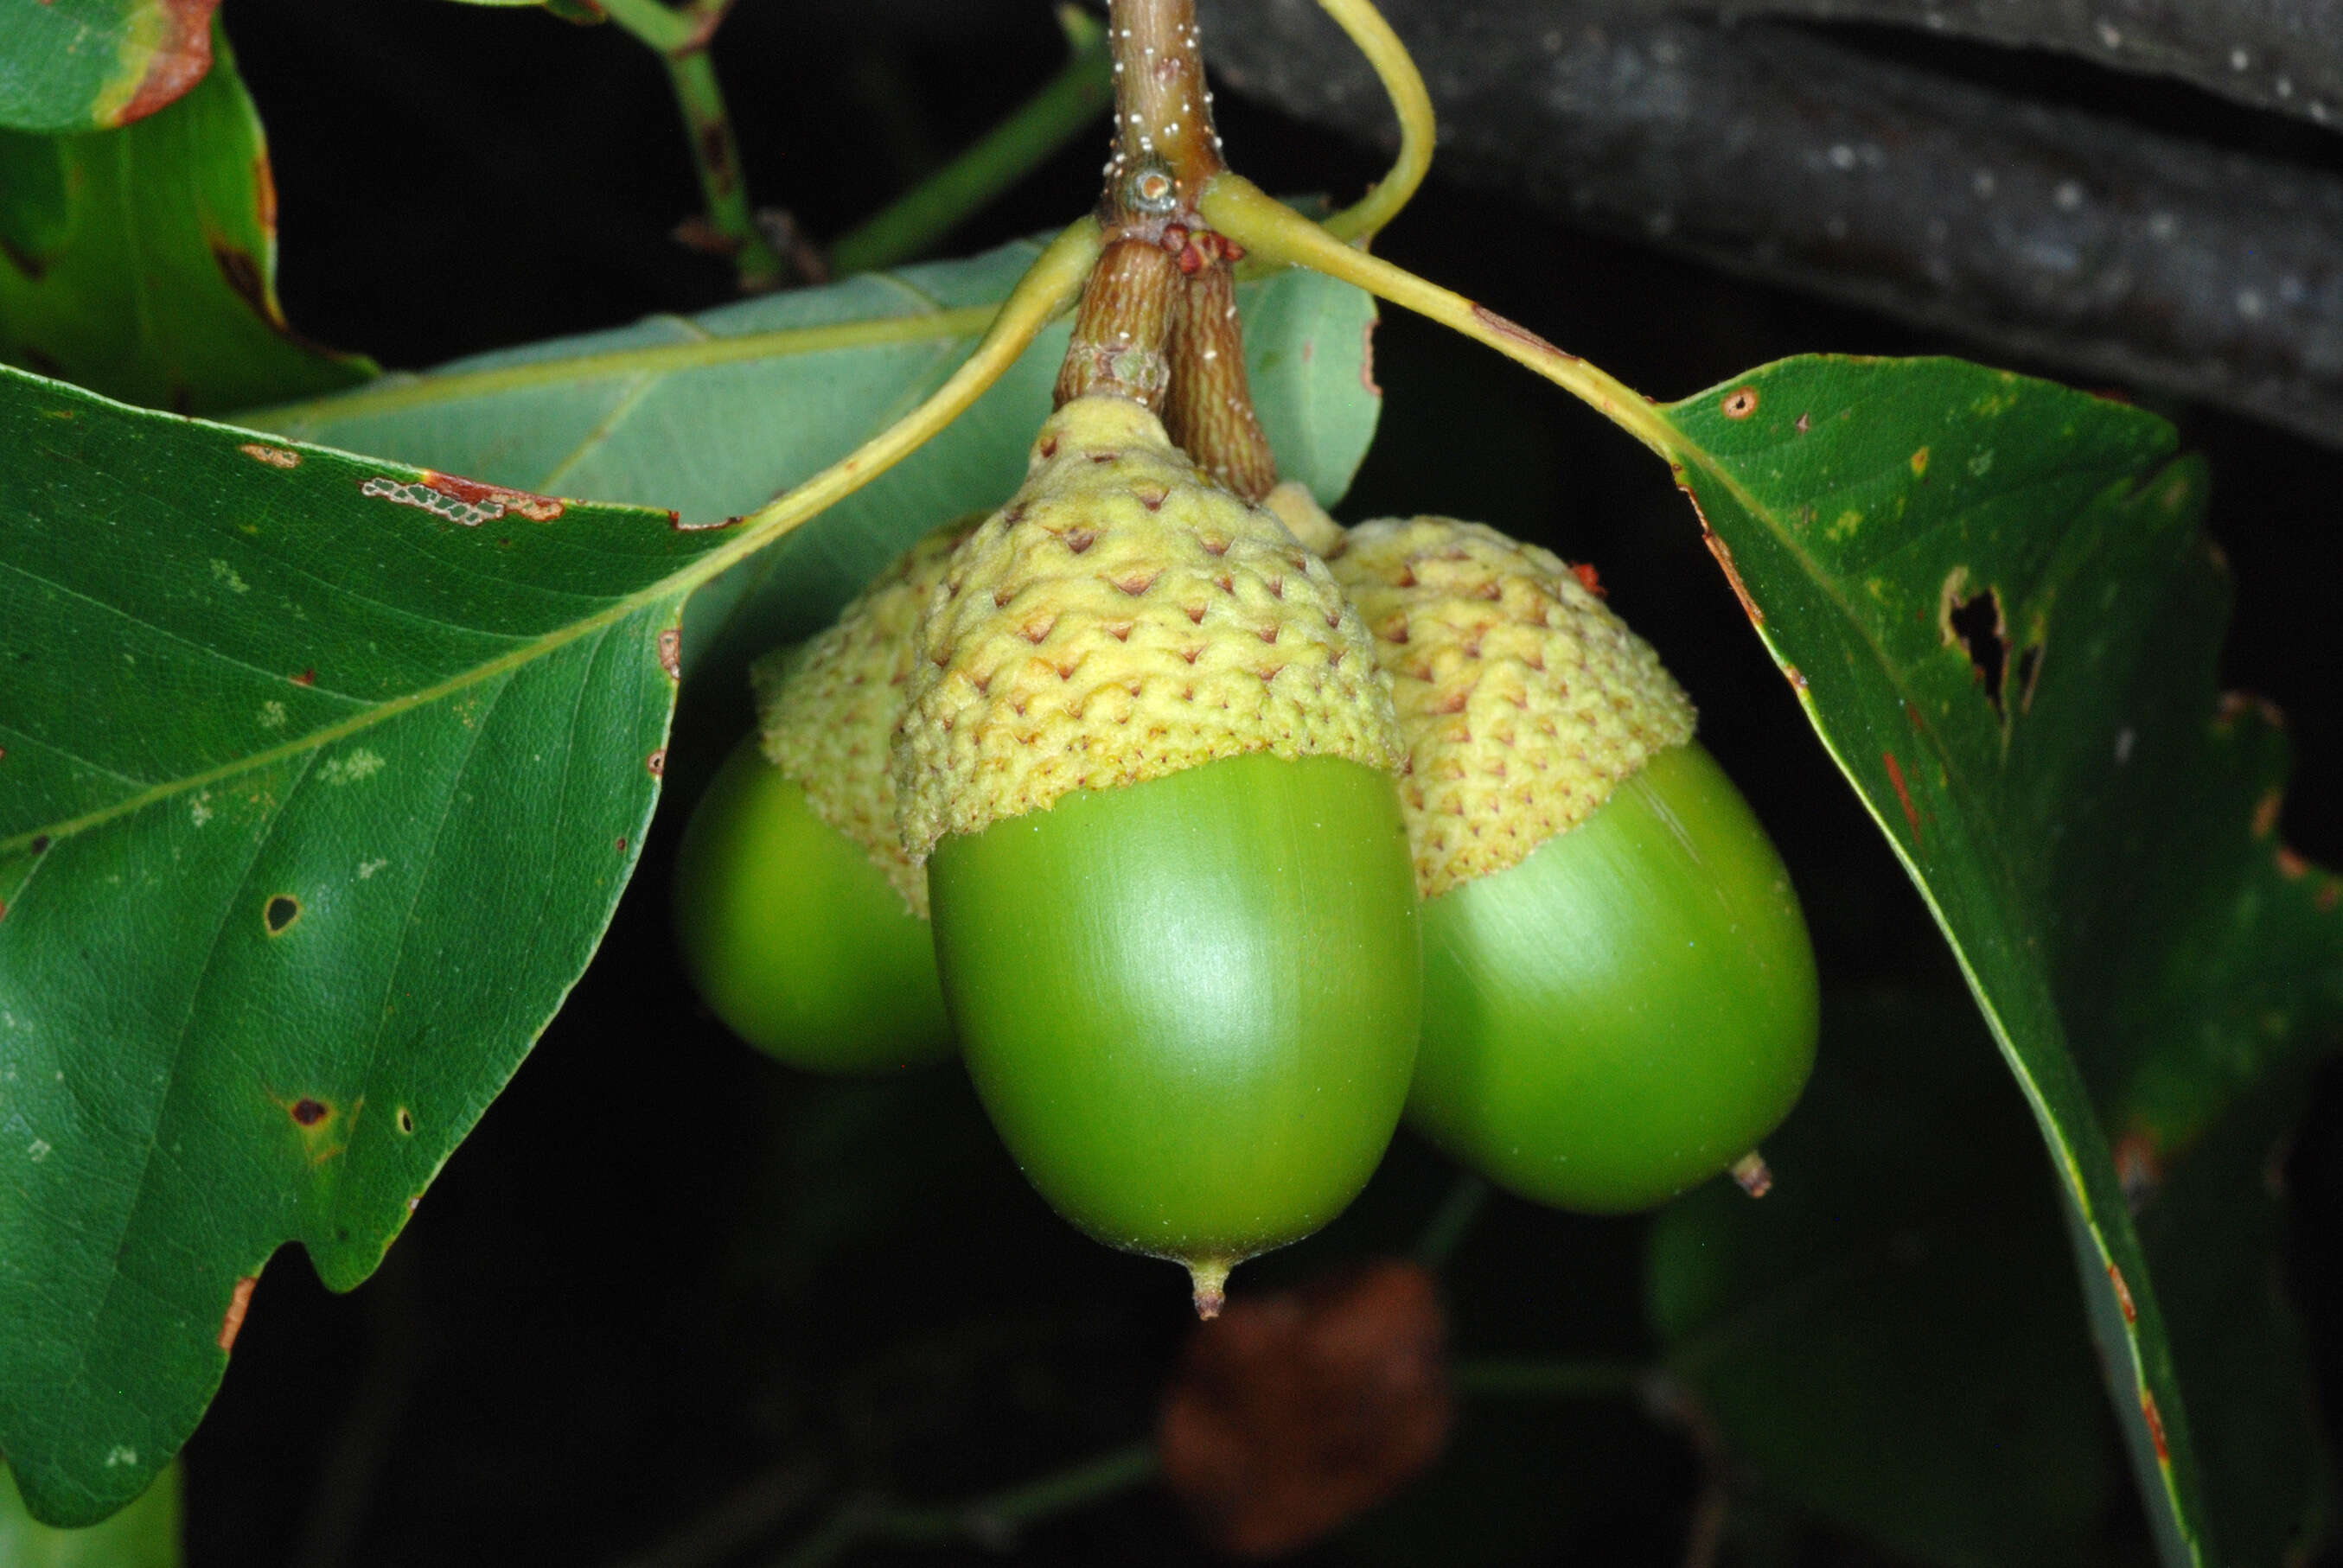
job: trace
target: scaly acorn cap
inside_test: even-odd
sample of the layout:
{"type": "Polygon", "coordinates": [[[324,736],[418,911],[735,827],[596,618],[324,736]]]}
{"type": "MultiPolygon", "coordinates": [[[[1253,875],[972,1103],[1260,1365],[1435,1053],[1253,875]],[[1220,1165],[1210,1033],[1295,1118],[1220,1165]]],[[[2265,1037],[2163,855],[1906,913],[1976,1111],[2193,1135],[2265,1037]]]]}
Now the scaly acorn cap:
{"type": "Polygon", "coordinates": [[[1538,845],[1586,819],[1656,752],[1691,740],[1696,720],[1692,704],[1649,645],[1633,633],[1558,557],[1481,525],[1438,518],[1374,519],[1353,528],[1329,566],[1373,636],[1377,662],[1391,677],[1408,759],[1400,790],[1423,898],[1520,863],[1538,845]]]}
{"type": "Polygon", "coordinates": [[[930,918],[926,871],[903,851],[889,755],[910,678],[919,659],[916,629],[934,590],[944,579],[953,549],[981,520],[972,515],[947,525],[918,541],[840,613],[838,622],[805,644],[769,652],[750,668],[764,755],[784,776],[799,783],[815,815],[864,849],[921,920],[930,918]]]}
{"type": "Polygon", "coordinates": [[[1157,417],[1125,398],[1092,396],[1071,400],[1041,427],[1024,487],[961,545],[920,628],[921,660],[913,678],[893,759],[905,852],[921,861],[940,839],[1048,807],[1071,790],[1121,788],[1241,753],[1340,757],[1388,771],[1403,756],[1390,696],[1366,634],[1321,560],[1302,547],[1277,517],[1220,488],[1170,441],[1157,417]]]}

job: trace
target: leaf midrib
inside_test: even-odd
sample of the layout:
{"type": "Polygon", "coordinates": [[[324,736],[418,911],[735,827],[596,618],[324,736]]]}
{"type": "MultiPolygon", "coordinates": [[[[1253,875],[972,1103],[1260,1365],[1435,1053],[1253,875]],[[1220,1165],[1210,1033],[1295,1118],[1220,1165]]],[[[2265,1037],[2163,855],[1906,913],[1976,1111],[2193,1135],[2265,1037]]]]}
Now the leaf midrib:
{"type": "MultiPolygon", "coordinates": [[[[700,337],[693,341],[613,350],[472,370],[387,376],[368,386],[324,398],[250,411],[235,417],[233,421],[274,429],[401,412],[468,398],[584,382],[661,375],[755,359],[777,359],[938,338],[950,339],[979,337],[998,313],[996,303],[918,312],[872,320],[700,337]]],[[[696,331],[706,331],[682,317],[673,317],[696,331]]]]}
{"type": "Polygon", "coordinates": [[[158,803],[323,748],[361,733],[412,709],[444,699],[531,662],[666,598],[680,598],[708,575],[705,555],[582,618],[532,638],[488,661],[466,668],[440,681],[368,706],[339,721],[199,772],[163,781],[81,815],[0,839],[0,858],[29,849],[35,839],[62,840],[158,803]]]}

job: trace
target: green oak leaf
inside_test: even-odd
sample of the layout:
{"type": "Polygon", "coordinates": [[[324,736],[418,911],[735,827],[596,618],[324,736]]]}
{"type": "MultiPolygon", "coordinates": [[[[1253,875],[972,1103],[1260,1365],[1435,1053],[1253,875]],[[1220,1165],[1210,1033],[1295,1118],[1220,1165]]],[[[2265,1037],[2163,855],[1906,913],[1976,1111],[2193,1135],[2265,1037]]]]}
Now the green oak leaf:
{"type": "MultiPolygon", "coordinates": [[[[313,395],[367,379],[375,367],[363,358],[327,352],[295,335],[276,297],[276,202],[262,126],[222,35],[210,74],[171,106],[120,129],[60,136],[0,128],[0,359],[151,407],[205,413],[260,401],[313,395]]],[[[28,4],[6,8],[12,18],[45,9],[28,4]]]]}
{"type": "Polygon", "coordinates": [[[204,77],[213,62],[212,20],[219,0],[42,0],[38,5],[11,5],[0,13],[0,127],[54,133],[109,129],[132,123],[175,102],[204,77]]]}
{"type": "Polygon", "coordinates": [[[2122,1462],[2099,1386],[2056,1199],[2042,1177],[2037,1139],[1974,1011],[1961,997],[1885,993],[1830,997],[1815,1076],[1798,1111],[1766,1145],[1776,1186],[1757,1203],[1728,1182],[1711,1182],[1660,1214],[1647,1240],[1646,1296],[1669,1372],[1688,1382],[1721,1430],[1736,1473],[1761,1495],[1851,1527],[1916,1564],[2064,1568],[2092,1562],[2122,1462]]]}
{"type": "Polygon", "coordinates": [[[678,530],[666,512],[553,500],[112,403],[63,384],[0,369],[0,1442],[35,1514],[55,1524],[88,1524],[137,1496],[186,1438],[219,1382],[255,1277],[280,1243],[298,1239],[330,1287],[348,1290],[373,1270],[433,1176],[508,1078],[592,954],[633,866],[657,797],[674,695],[674,634],[693,563],[726,536],[678,530]]]}
{"type": "MultiPolygon", "coordinates": [[[[527,489],[583,494],[674,507],[692,524],[744,512],[823,466],[912,407],[955,367],[1039,249],[1021,241],[969,259],[930,264],[731,304],[690,318],[654,317],[627,327],[464,360],[422,376],[388,376],[348,393],[240,417],[291,437],[400,457],[527,489]]],[[[1030,436],[1046,416],[1068,327],[1044,335],[970,410],[892,471],[695,595],[686,617],[686,675],[735,678],[749,657],[816,630],[910,542],[950,517],[1001,504],[1023,477],[1030,436]]],[[[1331,504],[1345,491],[1373,435],[1381,403],[1368,358],[1375,307],[1363,290],[1291,269],[1239,287],[1253,396],[1282,470],[1331,504]]]]}
{"type": "Polygon", "coordinates": [[[2265,1339],[2263,1376],[2232,1382],[2215,1376],[2196,1271],[2208,1264],[2183,1244],[2143,1246],[2158,1232],[2157,1176],[2197,1139],[2218,1139],[2225,1114],[2343,1032],[2343,885],[2288,854],[2271,837],[2283,746],[2256,708],[2217,700],[2213,677],[2228,590],[2199,524],[2207,477],[2160,418],[2127,406],[1964,362],[1804,357],[1765,367],[1659,411],[1680,480],[1702,509],[1713,548],[1821,737],[1873,813],[1944,929],[2050,1151],[2115,1405],[2166,1562],[2235,1562],[2214,1549],[2290,1536],[2315,1506],[2307,1476],[2242,1491],[2212,1436],[2275,1424],[2309,1442],[2299,1399],[2256,1403],[2272,1389],[2306,1386],[2295,1339],[2265,1339]]]}
{"type": "Polygon", "coordinates": [[[0,1464],[0,1563],[11,1568],[176,1568],[182,1560],[180,1537],[181,1470],[176,1463],[166,1468],[136,1501],[101,1524],[80,1529],[57,1529],[31,1518],[5,1464],[0,1464]]]}

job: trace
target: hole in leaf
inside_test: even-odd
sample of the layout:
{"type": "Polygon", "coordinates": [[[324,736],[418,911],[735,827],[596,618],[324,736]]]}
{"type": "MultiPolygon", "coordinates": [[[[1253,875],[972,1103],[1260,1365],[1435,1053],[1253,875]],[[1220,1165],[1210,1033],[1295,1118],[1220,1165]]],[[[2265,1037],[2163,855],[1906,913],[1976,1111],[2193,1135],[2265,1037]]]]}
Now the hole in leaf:
{"type": "Polygon", "coordinates": [[[302,906],[297,899],[288,894],[279,894],[269,899],[265,908],[264,918],[268,932],[272,936],[280,935],[298,920],[302,912],[302,906]]]}
{"type": "Polygon", "coordinates": [[[412,1134],[415,1130],[415,1121],[410,1111],[403,1106],[397,1111],[396,1119],[397,1129],[402,1134],[412,1134]]]}
{"type": "Polygon", "coordinates": [[[1997,717],[2003,715],[2003,686],[2008,657],[2006,626],[1997,590],[1991,588],[1955,604],[1948,594],[1946,624],[1948,640],[1957,639],[1968,655],[1975,677],[1980,683],[1997,717]]]}

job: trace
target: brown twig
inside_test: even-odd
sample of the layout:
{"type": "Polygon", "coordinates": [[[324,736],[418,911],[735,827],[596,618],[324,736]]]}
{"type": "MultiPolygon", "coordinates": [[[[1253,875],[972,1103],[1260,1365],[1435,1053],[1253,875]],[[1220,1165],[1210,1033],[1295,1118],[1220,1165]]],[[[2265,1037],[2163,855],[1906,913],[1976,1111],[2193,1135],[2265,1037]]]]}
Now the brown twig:
{"type": "Polygon", "coordinates": [[[1107,168],[1099,216],[1111,242],[1086,297],[1057,391],[1060,403],[1091,391],[1116,391],[1161,413],[1172,438],[1233,493],[1258,501],[1277,484],[1276,463],[1252,408],[1233,293],[1232,262],[1242,253],[1210,229],[1193,206],[1204,185],[1225,168],[1205,80],[1193,0],[1113,0],[1109,26],[1115,91],[1115,150],[1107,168]]]}

